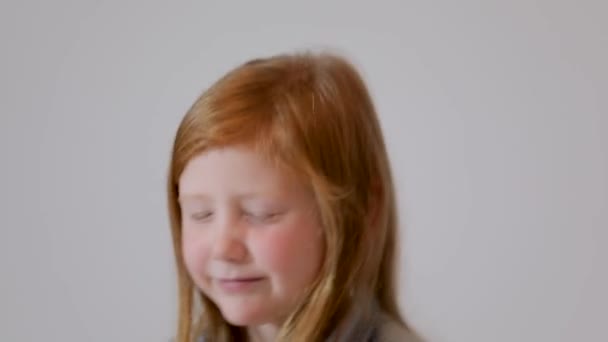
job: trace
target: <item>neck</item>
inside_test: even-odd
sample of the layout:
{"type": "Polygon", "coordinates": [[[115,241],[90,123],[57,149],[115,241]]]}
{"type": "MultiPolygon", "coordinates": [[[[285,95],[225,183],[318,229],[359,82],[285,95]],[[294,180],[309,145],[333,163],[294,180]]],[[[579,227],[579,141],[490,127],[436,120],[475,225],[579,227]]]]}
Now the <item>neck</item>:
{"type": "Polygon", "coordinates": [[[279,328],[277,325],[271,324],[263,324],[265,325],[253,326],[247,327],[247,332],[249,342],[274,342],[278,334],[279,328]]]}

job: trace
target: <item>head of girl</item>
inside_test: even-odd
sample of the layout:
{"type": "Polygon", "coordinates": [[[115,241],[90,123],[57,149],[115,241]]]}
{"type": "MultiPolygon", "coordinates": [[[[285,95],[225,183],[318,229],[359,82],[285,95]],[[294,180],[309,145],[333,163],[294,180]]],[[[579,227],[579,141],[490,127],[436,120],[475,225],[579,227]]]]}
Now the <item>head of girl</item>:
{"type": "Polygon", "coordinates": [[[394,278],[396,213],[392,178],[382,133],[374,107],[364,83],[355,68],[345,58],[329,53],[299,53],[252,60],[230,71],[199,97],[186,114],[177,131],[172,152],[168,181],[168,201],[179,288],[177,342],[187,342],[206,335],[207,341],[231,341],[252,340],[254,336],[283,341],[321,341],[334,334],[353,317],[370,318],[377,309],[402,323],[396,302],[394,278]]]}

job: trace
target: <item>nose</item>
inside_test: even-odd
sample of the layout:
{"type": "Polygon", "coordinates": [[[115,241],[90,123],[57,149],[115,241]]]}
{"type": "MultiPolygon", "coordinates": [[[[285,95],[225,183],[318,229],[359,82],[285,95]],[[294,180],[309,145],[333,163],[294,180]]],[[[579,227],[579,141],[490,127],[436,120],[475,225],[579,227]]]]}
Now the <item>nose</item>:
{"type": "Polygon", "coordinates": [[[213,259],[230,262],[237,263],[246,261],[248,254],[246,245],[244,239],[244,233],[235,220],[226,219],[222,222],[218,222],[215,232],[215,238],[211,247],[211,255],[213,259]]]}

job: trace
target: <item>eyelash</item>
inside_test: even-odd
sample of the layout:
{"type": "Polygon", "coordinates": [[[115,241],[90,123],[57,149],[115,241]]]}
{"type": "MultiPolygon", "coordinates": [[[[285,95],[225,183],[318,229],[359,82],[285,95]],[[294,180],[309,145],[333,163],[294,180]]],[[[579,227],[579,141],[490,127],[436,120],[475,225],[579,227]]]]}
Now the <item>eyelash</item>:
{"type": "Polygon", "coordinates": [[[202,222],[208,219],[212,216],[212,212],[196,212],[198,213],[194,213],[190,216],[193,221],[198,222],[202,222]]]}
{"type": "Polygon", "coordinates": [[[272,221],[280,215],[279,213],[271,213],[257,214],[245,213],[245,216],[252,220],[256,222],[261,222],[263,223],[272,221]]]}
{"type": "MultiPolygon", "coordinates": [[[[250,221],[257,223],[264,223],[272,221],[280,216],[280,213],[270,213],[256,214],[244,212],[244,216],[250,221]]],[[[191,219],[196,222],[205,222],[209,220],[212,216],[214,212],[197,212],[190,215],[191,219]]]]}

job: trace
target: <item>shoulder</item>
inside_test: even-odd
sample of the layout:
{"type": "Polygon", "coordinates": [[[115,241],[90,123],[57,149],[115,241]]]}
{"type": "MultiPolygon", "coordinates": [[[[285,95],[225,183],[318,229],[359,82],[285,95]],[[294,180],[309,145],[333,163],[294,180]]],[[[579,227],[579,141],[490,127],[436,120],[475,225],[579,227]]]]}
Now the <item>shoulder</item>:
{"type": "Polygon", "coordinates": [[[378,342],[423,342],[423,341],[399,322],[395,320],[386,314],[382,314],[382,318],[381,323],[379,326],[378,335],[378,342]]]}

